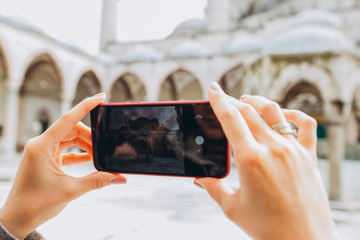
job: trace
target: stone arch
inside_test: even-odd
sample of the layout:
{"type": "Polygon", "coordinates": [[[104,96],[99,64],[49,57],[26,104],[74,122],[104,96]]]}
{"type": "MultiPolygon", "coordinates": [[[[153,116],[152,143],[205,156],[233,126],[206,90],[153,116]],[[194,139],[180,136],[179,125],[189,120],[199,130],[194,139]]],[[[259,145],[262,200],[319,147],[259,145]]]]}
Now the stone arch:
{"type": "Polygon", "coordinates": [[[146,100],[146,91],[145,86],[138,76],[132,73],[126,73],[117,78],[117,79],[111,87],[110,98],[109,98],[111,102],[137,101],[142,101],[146,100]]]}
{"type": "MultiPolygon", "coordinates": [[[[100,82],[98,78],[94,72],[90,70],[81,75],[76,88],[75,96],[73,100],[72,105],[74,106],[86,98],[94,95],[98,93],[102,90],[100,82]]],[[[88,112],[82,121],[82,122],[88,126],[90,126],[90,116],[88,112]]]]}
{"type": "Polygon", "coordinates": [[[237,99],[239,99],[244,92],[244,67],[243,65],[239,65],[237,66],[232,68],[225,73],[224,73],[219,82],[219,84],[222,88],[228,95],[232,96],[237,99]]]}
{"type": "Polygon", "coordinates": [[[290,86],[296,85],[299,81],[299,79],[306,79],[306,81],[317,89],[321,93],[322,99],[325,102],[331,101],[331,99],[338,98],[340,94],[339,87],[335,80],[331,74],[327,69],[317,65],[306,62],[299,64],[291,64],[281,67],[281,71],[280,71],[273,75],[270,85],[268,87],[267,96],[271,99],[275,100],[280,101],[283,94],[290,86]]]}
{"type": "Polygon", "coordinates": [[[6,94],[6,82],[8,78],[8,69],[7,60],[0,43],[0,141],[2,138],[5,126],[5,118],[6,94]]]}
{"type": "Polygon", "coordinates": [[[18,150],[22,150],[24,145],[27,140],[39,134],[60,116],[61,111],[62,86],[63,82],[62,75],[57,64],[49,54],[42,54],[37,57],[31,62],[26,71],[23,80],[19,93],[19,113],[17,147],[18,150]]]}
{"type": "Polygon", "coordinates": [[[183,100],[196,100],[203,99],[203,93],[201,85],[199,80],[191,73],[185,70],[178,70],[168,75],[161,85],[159,95],[159,101],[183,100]]]}
{"type": "Polygon", "coordinates": [[[298,109],[312,117],[318,122],[318,127],[317,134],[320,139],[326,137],[326,130],[324,114],[324,102],[321,93],[317,87],[305,80],[302,80],[290,86],[285,92],[280,103],[283,108],[292,109],[298,109]]]}

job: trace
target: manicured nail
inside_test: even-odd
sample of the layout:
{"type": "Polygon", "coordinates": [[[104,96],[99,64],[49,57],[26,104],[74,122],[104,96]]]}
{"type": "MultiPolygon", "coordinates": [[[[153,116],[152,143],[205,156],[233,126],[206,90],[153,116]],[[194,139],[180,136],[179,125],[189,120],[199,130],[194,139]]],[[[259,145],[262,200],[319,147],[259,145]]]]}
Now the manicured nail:
{"type": "Polygon", "coordinates": [[[250,95],[242,95],[240,99],[240,100],[244,100],[250,97],[250,95]]]}
{"type": "Polygon", "coordinates": [[[96,98],[105,97],[105,93],[103,92],[104,93],[99,93],[93,96],[93,98],[96,98]]]}
{"type": "Polygon", "coordinates": [[[222,90],[220,86],[217,82],[214,81],[210,83],[210,88],[213,90],[220,92],[222,92],[222,90]]]}
{"type": "Polygon", "coordinates": [[[195,180],[194,183],[194,184],[200,188],[204,189],[202,185],[195,180]]]}
{"type": "Polygon", "coordinates": [[[116,178],[112,180],[111,179],[111,184],[123,184],[127,183],[127,180],[124,178],[116,178]]]}

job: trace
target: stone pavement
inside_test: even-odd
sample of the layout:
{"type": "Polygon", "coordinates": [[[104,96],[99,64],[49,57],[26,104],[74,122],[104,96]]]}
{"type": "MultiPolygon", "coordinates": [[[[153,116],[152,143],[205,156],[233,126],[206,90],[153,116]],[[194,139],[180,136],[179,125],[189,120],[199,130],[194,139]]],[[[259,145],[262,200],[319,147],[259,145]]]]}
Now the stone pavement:
{"type": "MultiPolygon", "coordinates": [[[[224,239],[231,240],[239,239],[246,240],[250,239],[247,235],[227,219],[216,204],[212,201],[205,191],[197,187],[192,183],[193,179],[183,178],[162,177],[127,175],[128,184],[124,185],[111,186],[87,194],[81,198],[74,201],[58,216],[40,227],[39,231],[50,240],[76,239],[99,240],[111,240],[120,239],[135,240],[148,238],[161,240],[176,239],[202,239],[213,240],[224,239]]],[[[331,202],[333,216],[343,240],[360,240],[360,201],[351,201],[331,202]]],[[[10,189],[11,183],[17,167],[17,160],[10,163],[0,165],[0,191],[0,207],[3,203],[10,189]]],[[[95,170],[90,163],[77,166],[65,167],[64,171],[74,176],[82,176],[95,170]]],[[[236,172],[232,170],[230,176],[223,181],[232,188],[236,188],[238,184],[236,172]]],[[[320,168],[326,168],[326,163],[322,162],[320,168]]]]}

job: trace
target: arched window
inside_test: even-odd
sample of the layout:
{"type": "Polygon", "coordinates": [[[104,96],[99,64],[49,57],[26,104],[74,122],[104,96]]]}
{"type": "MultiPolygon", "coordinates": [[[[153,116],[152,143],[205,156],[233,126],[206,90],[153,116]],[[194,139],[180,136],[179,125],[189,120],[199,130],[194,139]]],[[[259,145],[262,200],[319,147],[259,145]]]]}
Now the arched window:
{"type": "Polygon", "coordinates": [[[20,97],[19,116],[18,127],[19,131],[18,134],[17,149],[21,150],[28,139],[39,134],[44,130],[41,126],[43,126],[39,117],[39,112],[46,112],[47,116],[48,126],[60,116],[61,100],[61,81],[61,75],[55,62],[47,53],[38,57],[31,63],[26,72],[24,78],[20,91],[20,97]]]}
{"type": "Polygon", "coordinates": [[[163,101],[176,100],[199,100],[203,99],[203,92],[200,84],[198,79],[192,74],[186,71],[182,70],[178,70],[168,76],[162,84],[160,90],[159,96],[159,100],[163,101]]]}
{"type": "Polygon", "coordinates": [[[243,81],[244,68],[241,66],[233,68],[226,73],[224,74],[219,83],[220,85],[227,94],[232,96],[237,99],[239,99],[244,92],[243,91],[244,86],[243,85],[243,81]]]}
{"type": "Polygon", "coordinates": [[[360,86],[358,86],[357,88],[356,86],[354,93],[352,106],[352,110],[347,122],[347,141],[351,143],[356,143],[360,142],[360,86]]]}
{"type": "Polygon", "coordinates": [[[284,108],[291,109],[296,109],[300,110],[305,113],[317,120],[318,124],[317,135],[319,139],[326,138],[326,127],[324,118],[323,103],[321,95],[319,91],[316,87],[309,83],[305,81],[301,81],[295,85],[290,88],[286,93],[281,103],[284,108]]]}
{"type": "MultiPolygon", "coordinates": [[[[73,106],[74,106],[86,98],[94,95],[100,92],[101,88],[100,83],[96,75],[92,71],[88,71],[81,76],[79,81],[77,85],[75,97],[73,101],[73,106]]],[[[82,121],[82,122],[88,126],[90,126],[90,116],[88,112],[82,121]]]]}
{"type": "Polygon", "coordinates": [[[140,79],[136,76],[132,74],[128,73],[127,73],[118,78],[113,85],[111,89],[110,97],[110,101],[113,102],[135,101],[144,101],[146,97],[146,90],[144,85],[140,79]]]}

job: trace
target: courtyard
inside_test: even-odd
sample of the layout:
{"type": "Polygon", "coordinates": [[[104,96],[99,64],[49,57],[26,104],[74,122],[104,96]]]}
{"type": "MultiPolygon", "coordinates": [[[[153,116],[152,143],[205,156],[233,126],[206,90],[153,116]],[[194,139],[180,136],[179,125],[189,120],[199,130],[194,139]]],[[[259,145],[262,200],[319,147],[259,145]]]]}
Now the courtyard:
{"type": "MultiPolygon", "coordinates": [[[[233,240],[238,239],[246,240],[252,239],[226,218],[220,209],[210,198],[206,192],[193,184],[193,179],[189,178],[161,177],[133,175],[127,175],[128,183],[124,185],[112,185],[100,190],[91,192],[71,203],[60,215],[46,223],[38,229],[47,239],[55,240],[70,239],[105,240],[128,239],[126,240],[149,239],[165,240],[170,239],[206,239],[210,240],[221,239],[233,240]]],[[[346,200],[331,202],[333,217],[343,240],[351,240],[360,239],[360,201],[358,196],[360,189],[359,179],[360,161],[345,160],[343,168],[343,191],[346,200]]],[[[17,160],[9,162],[0,162],[0,204],[3,204],[10,189],[20,157],[16,156],[17,160]]],[[[95,170],[90,163],[76,166],[64,167],[64,171],[73,176],[82,176],[95,170]]],[[[234,189],[239,185],[236,170],[233,168],[229,176],[223,180],[228,186],[234,189]]],[[[326,180],[327,162],[321,159],[319,163],[322,175],[326,180]]]]}

